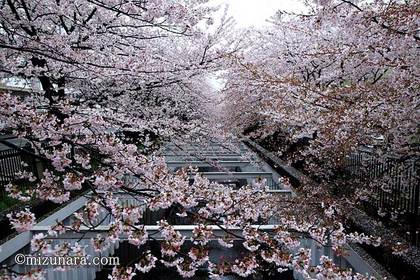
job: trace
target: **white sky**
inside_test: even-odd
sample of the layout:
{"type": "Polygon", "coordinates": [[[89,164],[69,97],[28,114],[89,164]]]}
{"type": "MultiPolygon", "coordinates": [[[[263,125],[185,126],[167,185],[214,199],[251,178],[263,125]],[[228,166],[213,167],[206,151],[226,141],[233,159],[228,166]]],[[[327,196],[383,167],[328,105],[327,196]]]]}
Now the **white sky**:
{"type": "MultiPolygon", "coordinates": [[[[301,0],[210,0],[209,5],[222,5],[229,4],[229,9],[228,14],[234,18],[238,28],[247,28],[252,26],[259,27],[269,24],[265,21],[273,16],[277,10],[283,10],[293,12],[301,12],[305,10],[304,5],[301,0]]],[[[208,78],[211,85],[218,92],[223,86],[223,81],[222,81],[212,76],[208,78]]],[[[220,12],[224,10],[222,6],[220,12]]]]}
{"type": "MultiPolygon", "coordinates": [[[[283,10],[291,12],[301,12],[306,10],[302,0],[210,0],[209,3],[211,6],[216,5],[229,5],[228,14],[234,18],[238,28],[248,28],[252,26],[261,27],[270,24],[265,21],[275,14],[277,10],[283,10]]],[[[208,80],[211,86],[215,90],[214,94],[218,94],[223,87],[224,81],[217,78],[211,74],[208,80]]],[[[223,12],[224,6],[218,11],[223,12]]]]}
{"type": "Polygon", "coordinates": [[[282,10],[298,12],[304,9],[302,2],[298,0],[211,0],[210,3],[213,4],[229,4],[229,14],[234,17],[239,27],[261,26],[267,24],[266,19],[270,18],[278,10],[282,10]]]}

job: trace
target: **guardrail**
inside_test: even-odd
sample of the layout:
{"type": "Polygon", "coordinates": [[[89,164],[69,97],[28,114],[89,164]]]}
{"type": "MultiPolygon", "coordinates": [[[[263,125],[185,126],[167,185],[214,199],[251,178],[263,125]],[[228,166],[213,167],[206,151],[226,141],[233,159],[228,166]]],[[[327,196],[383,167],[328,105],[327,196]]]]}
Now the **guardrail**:
{"type": "Polygon", "coordinates": [[[419,162],[418,158],[412,158],[408,160],[401,161],[395,158],[389,157],[381,160],[373,154],[367,150],[361,150],[348,156],[344,164],[344,168],[349,174],[349,182],[356,184],[369,185],[374,194],[364,206],[367,211],[376,212],[379,210],[386,215],[382,219],[390,219],[392,213],[400,213],[398,217],[399,227],[402,231],[408,233],[404,236],[407,241],[416,246],[420,246],[420,205],[419,162]]]}

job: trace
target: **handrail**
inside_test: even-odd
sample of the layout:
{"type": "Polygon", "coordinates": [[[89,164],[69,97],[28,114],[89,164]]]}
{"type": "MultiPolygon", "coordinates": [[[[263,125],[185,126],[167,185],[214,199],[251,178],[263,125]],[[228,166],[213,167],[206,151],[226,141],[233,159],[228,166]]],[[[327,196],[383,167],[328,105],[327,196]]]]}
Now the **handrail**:
{"type": "MultiPolygon", "coordinates": [[[[50,215],[35,225],[34,227],[39,226],[50,226],[54,225],[56,221],[62,221],[67,218],[71,216],[75,212],[82,208],[87,200],[87,197],[82,196],[67,205],[56,212],[50,215]]],[[[30,243],[32,236],[32,231],[28,231],[21,233],[9,240],[0,245],[0,262],[2,262],[24,247],[30,243]]]]}

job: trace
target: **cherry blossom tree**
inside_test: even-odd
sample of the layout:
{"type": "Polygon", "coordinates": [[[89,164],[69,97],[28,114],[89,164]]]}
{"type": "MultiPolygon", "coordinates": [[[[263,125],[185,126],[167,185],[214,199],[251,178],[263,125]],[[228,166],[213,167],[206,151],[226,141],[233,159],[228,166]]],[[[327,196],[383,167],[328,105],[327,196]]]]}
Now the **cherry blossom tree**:
{"type": "MultiPolygon", "coordinates": [[[[304,236],[326,246],[332,246],[337,253],[343,252],[346,242],[357,242],[377,245],[377,238],[355,233],[347,234],[336,216],[340,214],[329,205],[315,205],[301,210],[293,199],[278,199],[266,193],[263,181],[237,190],[212,182],[202,177],[193,169],[184,169],[175,173],[169,172],[164,160],[153,152],[153,145],[183,134],[187,137],[206,137],[213,132],[204,121],[208,115],[205,95],[207,74],[232,66],[226,58],[233,57],[242,45],[231,40],[231,22],[225,15],[218,27],[205,31],[213,23],[212,14],[215,10],[202,1],[131,1],[115,0],[62,1],[7,0],[0,3],[0,72],[3,78],[17,78],[39,82],[41,90],[22,95],[0,93],[0,120],[8,131],[29,141],[31,149],[17,147],[6,140],[0,142],[43,161],[46,168],[39,179],[29,171],[18,174],[37,185],[31,191],[10,183],[7,188],[11,195],[25,203],[32,198],[66,204],[73,190],[89,189],[88,200],[82,213],[76,212],[70,226],[59,222],[47,232],[34,235],[30,250],[47,255],[84,255],[84,249],[78,244],[63,243],[53,247],[47,239],[68,232],[79,232],[82,226],[94,231],[102,222],[100,213],[112,217],[109,231],[92,239],[91,245],[99,253],[125,235],[133,246],[143,246],[155,238],[146,232],[141,219],[146,208],[152,211],[173,208],[179,216],[188,218],[196,227],[190,240],[194,245],[185,253],[186,237],[176,231],[168,216],[159,221],[159,233],[163,238],[158,256],[146,251],[132,267],[114,267],[109,279],[131,279],[135,274],[146,273],[159,263],[174,268],[184,277],[192,277],[200,267],[206,268],[214,279],[229,272],[244,277],[256,273],[270,273],[292,269],[306,277],[348,279],[353,272],[341,270],[324,257],[316,268],[310,265],[310,250],[299,249],[299,240],[304,236]],[[231,263],[209,261],[208,243],[216,238],[221,246],[231,249],[234,240],[239,240],[248,253],[231,263]],[[121,194],[133,196],[142,207],[123,206],[119,202],[121,194]],[[279,223],[271,233],[261,230],[257,225],[266,224],[274,216],[279,223]],[[210,225],[215,225],[226,234],[216,235],[210,225]],[[192,174],[195,180],[190,184],[192,174]]],[[[281,94],[284,84],[277,78],[291,79],[287,89],[291,95],[300,95],[304,86],[291,73],[308,62],[303,55],[286,68],[272,68],[279,71],[275,77],[251,64],[244,70],[241,63],[236,77],[231,72],[228,87],[232,89],[234,78],[249,79],[249,89],[258,87],[261,93],[265,91],[268,74],[273,76],[271,94],[281,94]],[[253,71],[255,67],[262,79],[252,79],[253,71]]],[[[30,229],[37,221],[28,209],[8,216],[13,227],[20,232],[30,229]]],[[[42,279],[42,270],[20,274],[6,269],[1,272],[5,279],[42,279]]],[[[257,116],[267,114],[272,123],[282,114],[273,104],[258,112],[249,111],[257,116]]],[[[316,97],[309,97],[315,109],[323,101],[312,79],[307,85],[316,97]]],[[[294,113],[304,109],[299,104],[288,100],[294,113]]],[[[397,82],[405,76],[393,72],[386,75],[397,82]]],[[[308,17],[308,32],[317,24],[315,18],[308,17]]],[[[315,118],[308,119],[307,131],[315,129],[315,118]]],[[[346,89],[337,85],[329,95],[334,96],[346,89]]],[[[250,93],[241,86],[231,96],[250,93]]],[[[345,81],[351,85],[352,78],[346,74],[345,81]]],[[[328,78],[313,78],[323,84],[328,78]]],[[[345,100],[338,100],[337,105],[344,106],[345,100]]],[[[355,64],[349,64],[346,71],[352,70],[355,64]]],[[[315,34],[321,38],[322,28],[315,34]]],[[[322,121],[329,120],[327,112],[322,121]]],[[[357,280],[366,277],[356,274],[357,280]]],[[[264,41],[269,42],[270,37],[263,37],[264,41]]],[[[409,85],[404,90],[411,93],[409,85]]],[[[384,30],[392,35],[389,27],[384,30]]],[[[268,104],[264,98],[259,102],[268,104]]]]}
{"type": "MultiPolygon", "coordinates": [[[[271,28],[246,34],[249,43],[247,50],[232,56],[232,67],[224,77],[227,81],[225,89],[226,99],[226,127],[247,133],[252,137],[269,141],[278,139],[279,154],[321,182],[325,182],[325,189],[335,189],[331,181],[336,175],[335,171],[345,165],[347,156],[362,145],[370,147],[378,162],[385,162],[390,157],[409,168],[419,155],[418,142],[419,70],[418,63],[419,23],[416,11],[419,7],[416,1],[338,1],[307,1],[307,11],[303,14],[296,14],[279,11],[271,20],[271,28]]],[[[373,186],[356,190],[356,197],[362,199],[375,199],[375,194],[371,192],[373,186]]],[[[373,183],[385,188],[390,179],[388,175],[373,183]]]]}

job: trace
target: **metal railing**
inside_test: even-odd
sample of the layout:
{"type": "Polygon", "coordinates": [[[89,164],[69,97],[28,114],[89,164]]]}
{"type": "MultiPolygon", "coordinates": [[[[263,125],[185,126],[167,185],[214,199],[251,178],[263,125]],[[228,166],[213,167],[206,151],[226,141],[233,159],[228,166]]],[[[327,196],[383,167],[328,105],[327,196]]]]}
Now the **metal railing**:
{"type": "Polygon", "coordinates": [[[31,187],[34,184],[26,180],[20,179],[18,175],[20,172],[27,171],[32,172],[35,177],[38,178],[39,172],[39,165],[34,157],[32,157],[16,149],[11,148],[7,149],[0,150],[0,201],[2,201],[8,197],[5,188],[6,184],[11,182],[17,185],[21,188],[31,187]]]}
{"type": "Polygon", "coordinates": [[[419,167],[420,163],[418,158],[403,160],[389,157],[381,159],[368,151],[363,150],[350,154],[347,158],[345,164],[345,169],[350,175],[350,179],[361,185],[367,187],[372,194],[368,202],[369,207],[392,219],[398,219],[399,223],[404,224],[404,229],[407,233],[407,239],[416,245],[420,245],[420,237],[419,233],[420,229],[420,202],[419,167]]]}

